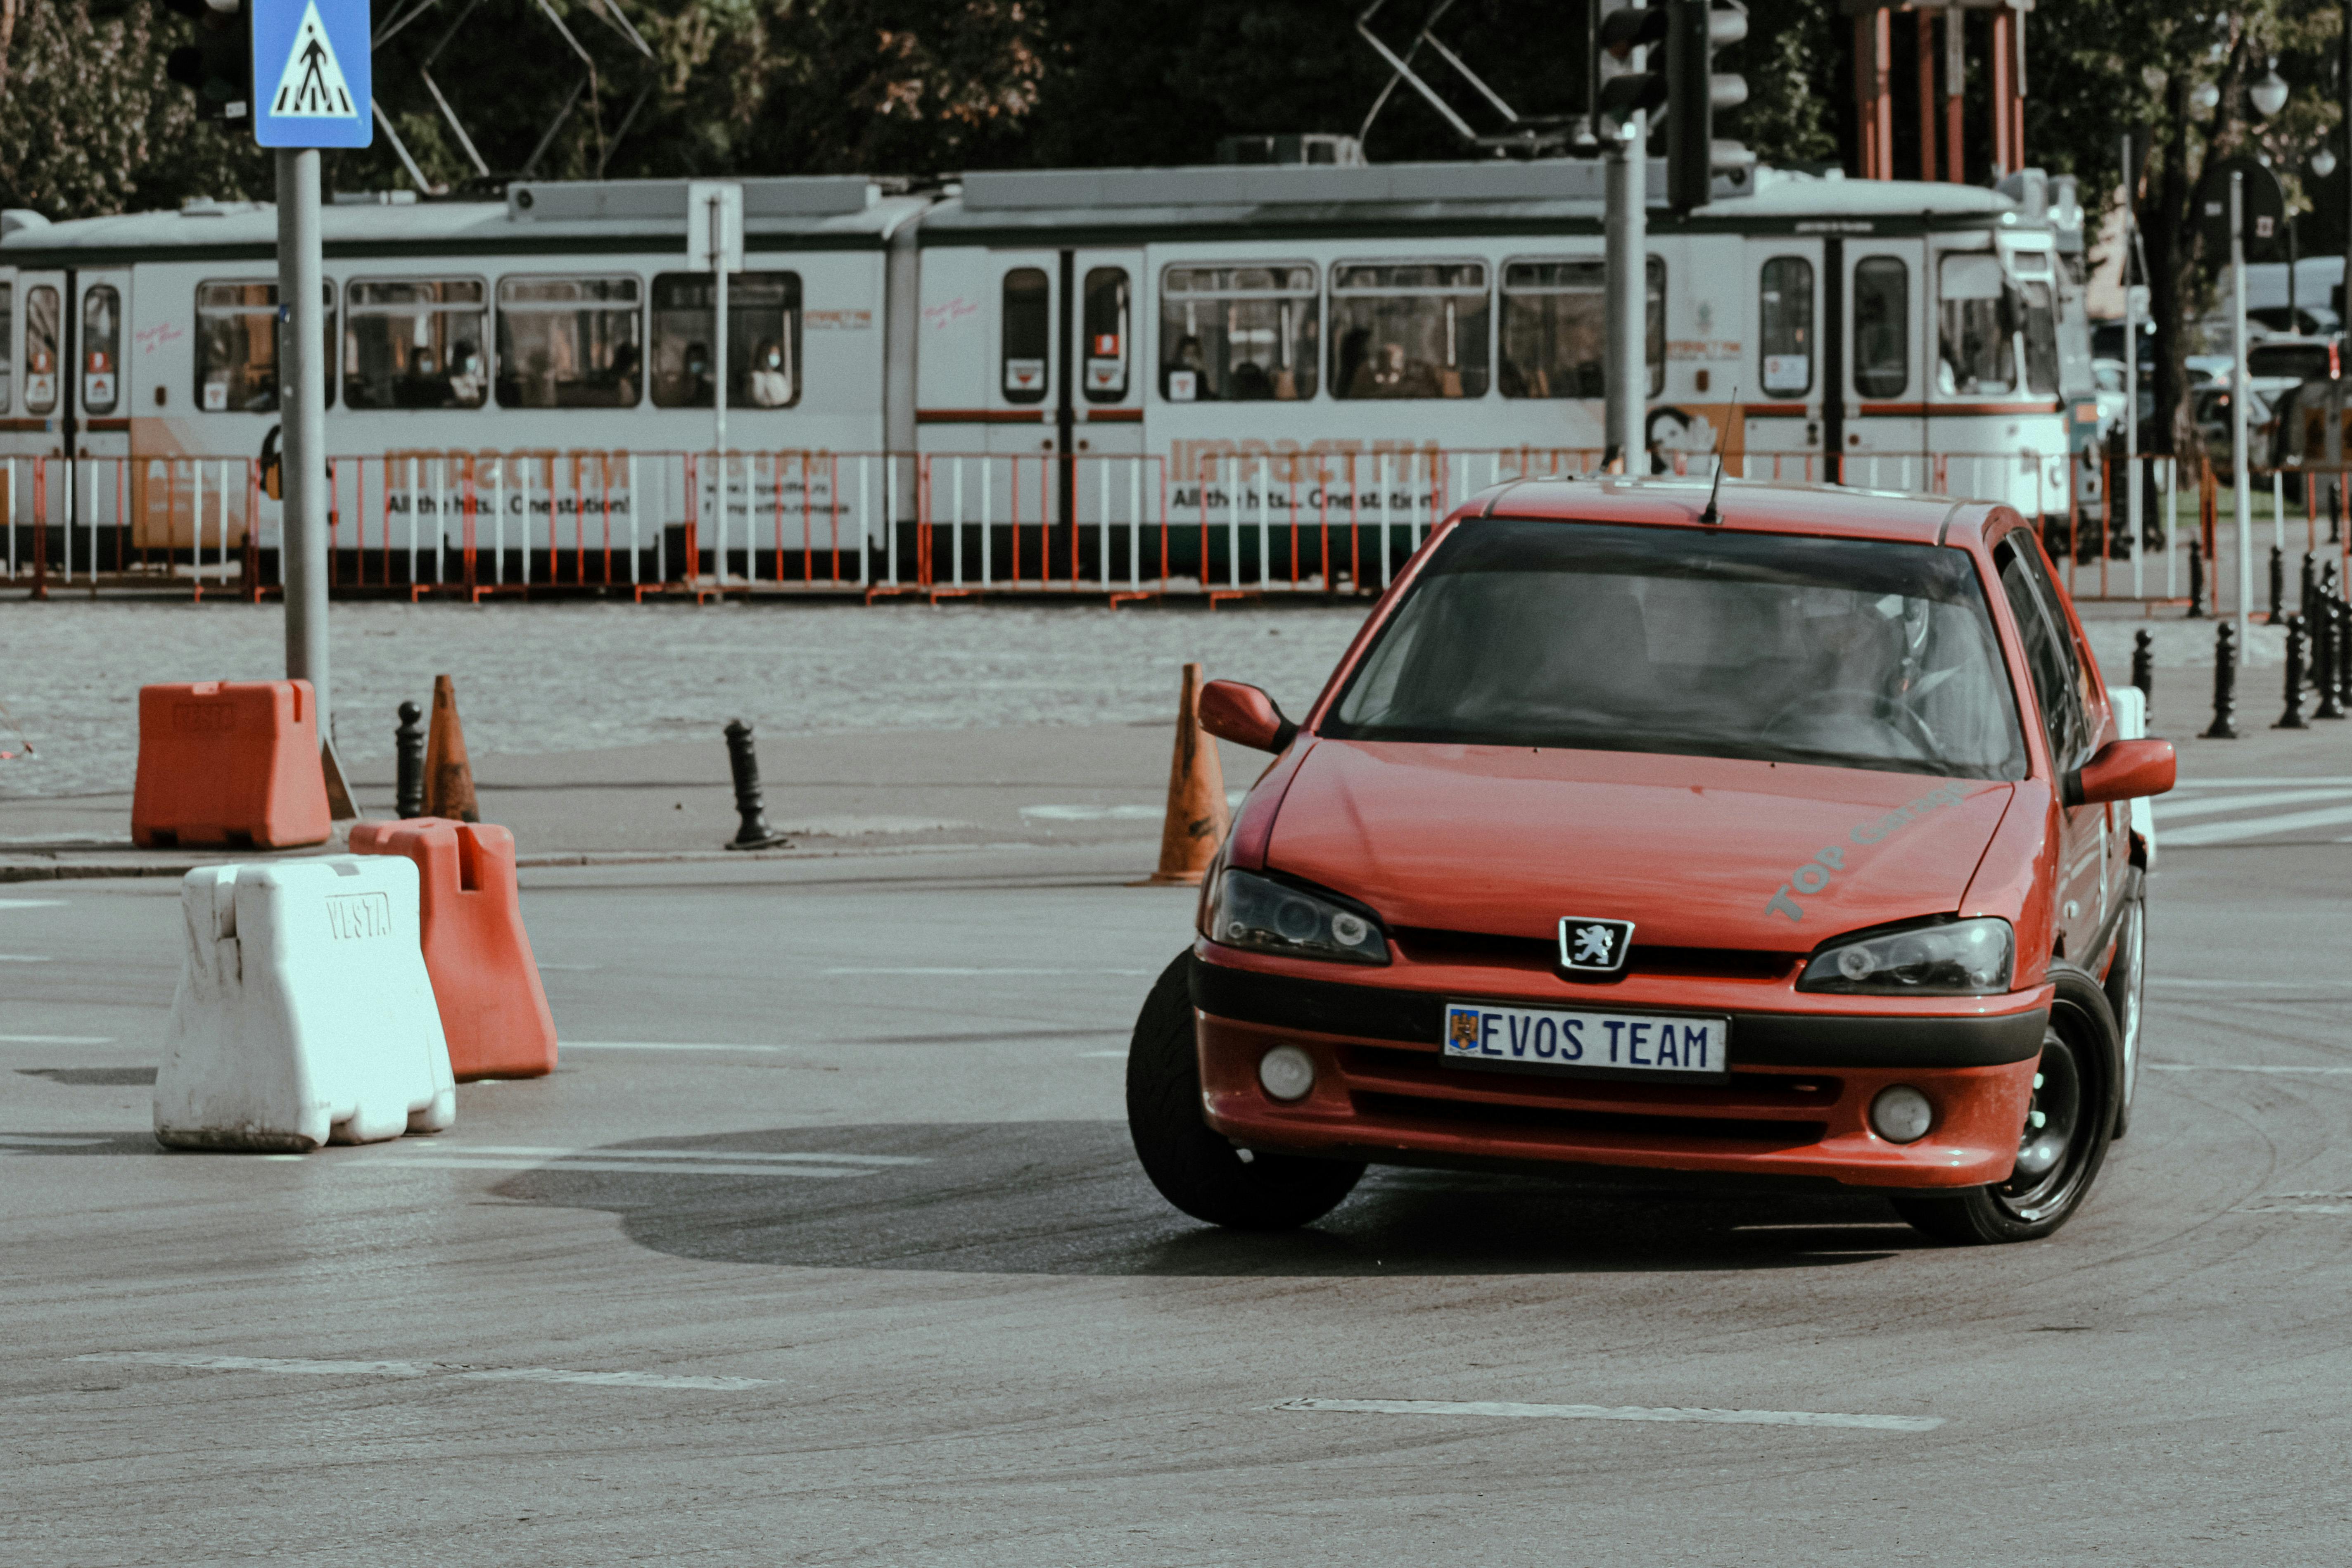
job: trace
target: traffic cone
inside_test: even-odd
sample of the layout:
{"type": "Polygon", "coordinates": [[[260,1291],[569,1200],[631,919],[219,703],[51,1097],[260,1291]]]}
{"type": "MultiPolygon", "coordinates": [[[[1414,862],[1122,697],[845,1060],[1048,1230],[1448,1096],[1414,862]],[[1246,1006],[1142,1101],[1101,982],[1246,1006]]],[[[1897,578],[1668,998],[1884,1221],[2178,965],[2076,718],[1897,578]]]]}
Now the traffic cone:
{"type": "Polygon", "coordinates": [[[1189,662],[1183,667],[1180,713],[1177,725],[1159,868],[1148,879],[1148,885],[1199,885],[1227,830],[1229,816],[1217,747],[1199,724],[1198,704],[1203,681],[1202,665],[1189,662]]]}
{"type": "Polygon", "coordinates": [[[473,779],[450,675],[436,676],[425,767],[425,815],[472,823],[480,821],[473,779]]]}

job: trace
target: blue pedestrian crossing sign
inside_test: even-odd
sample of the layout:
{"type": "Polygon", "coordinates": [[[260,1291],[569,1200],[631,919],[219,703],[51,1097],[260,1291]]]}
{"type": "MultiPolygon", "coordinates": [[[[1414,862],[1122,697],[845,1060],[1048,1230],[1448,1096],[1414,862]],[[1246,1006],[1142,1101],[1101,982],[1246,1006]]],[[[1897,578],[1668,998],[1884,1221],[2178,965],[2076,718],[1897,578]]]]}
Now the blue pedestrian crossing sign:
{"type": "Polygon", "coordinates": [[[257,142],[265,147],[311,148],[354,148],[369,146],[373,138],[370,5],[367,0],[254,0],[251,5],[257,142]]]}

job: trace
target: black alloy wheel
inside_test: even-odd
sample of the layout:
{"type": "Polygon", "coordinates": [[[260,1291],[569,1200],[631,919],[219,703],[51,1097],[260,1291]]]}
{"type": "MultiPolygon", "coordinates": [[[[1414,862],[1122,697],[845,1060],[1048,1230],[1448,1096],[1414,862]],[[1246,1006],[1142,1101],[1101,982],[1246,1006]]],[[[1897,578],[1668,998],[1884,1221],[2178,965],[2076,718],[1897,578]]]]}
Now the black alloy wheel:
{"type": "Polygon", "coordinates": [[[1227,1228],[1266,1231],[1296,1228],[1318,1219],[1344,1200],[1363,1174],[1363,1163],[1240,1150],[1203,1121],[1194,1016],[1189,991],[1194,958],[1189,949],[1169,965],[1148,995],[1135,1025],[1127,1068],[1126,1092],[1131,1138],[1146,1173],[1165,1198],[1186,1215],[1227,1228]]]}
{"type": "Polygon", "coordinates": [[[1891,1200],[1897,1212],[1916,1228],[1938,1239],[1958,1244],[1992,1244],[2039,1239],[2055,1232],[2082,1206],[2105,1160],[2120,1104],[2121,1064],[2120,1033],[2104,990],[2081,970],[2053,968],[2057,991],[2035,1071],[2032,1098],[2021,1128],[2015,1166],[2003,1182],[1948,1194],[1895,1196],[1891,1200]]]}

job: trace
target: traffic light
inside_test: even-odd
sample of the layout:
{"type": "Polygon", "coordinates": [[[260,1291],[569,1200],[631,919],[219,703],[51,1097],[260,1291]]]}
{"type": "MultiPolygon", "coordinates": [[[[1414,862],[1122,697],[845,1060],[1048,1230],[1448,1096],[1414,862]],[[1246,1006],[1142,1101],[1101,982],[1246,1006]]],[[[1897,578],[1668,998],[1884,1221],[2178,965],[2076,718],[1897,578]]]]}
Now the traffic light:
{"type": "Polygon", "coordinates": [[[1683,212],[1708,203],[1714,175],[1717,170],[1748,170],[1755,156],[1739,142],[1714,139],[1714,111],[1743,104],[1748,94],[1744,77],[1713,70],[1714,51],[1743,40],[1748,32],[1746,7],[1737,0],[1668,0],[1671,20],[1666,29],[1667,190],[1669,206],[1683,212]]]}
{"type": "Polygon", "coordinates": [[[1623,125],[1636,113],[1650,114],[1667,101],[1668,85],[1665,74],[1654,68],[1636,70],[1630,67],[1634,48],[1653,49],[1667,41],[1669,20],[1666,0],[1649,0],[1643,5],[1621,6],[1607,13],[1598,30],[1603,78],[1598,105],[1601,116],[1623,125]]]}
{"type": "Polygon", "coordinates": [[[163,0],[168,8],[195,23],[196,42],[171,51],[164,67],[167,78],[196,91],[201,118],[233,124],[251,121],[252,68],[249,0],[163,0]]]}

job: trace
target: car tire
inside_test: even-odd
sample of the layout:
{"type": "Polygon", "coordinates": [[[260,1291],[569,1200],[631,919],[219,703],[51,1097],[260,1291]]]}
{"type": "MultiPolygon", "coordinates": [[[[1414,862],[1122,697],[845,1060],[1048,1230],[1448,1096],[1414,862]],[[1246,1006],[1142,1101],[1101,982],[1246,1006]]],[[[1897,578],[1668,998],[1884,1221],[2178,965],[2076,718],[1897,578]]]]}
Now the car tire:
{"type": "Polygon", "coordinates": [[[2136,886],[2126,902],[2119,926],[2115,954],[2104,989],[2117,1026],[2120,1089],[2112,1141],[2121,1141],[2127,1131],[2141,1067],[2145,987],[2146,917],[2145,876],[2135,871],[2136,886]]]}
{"type": "Polygon", "coordinates": [[[1265,1231],[1296,1228],[1322,1217],[1346,1198],[1364,1173],[1360,1163],[1242,1151],[1205,1124],[1190,983],[1194,959],[1189,950],[1172,962],[1154,984],[1138,1017],[1128,1059],[1126,1091],[1130,1134],[1139,1161],[1152,1184],[1172,1205],[1197,1219],[1233,1229],[1265,1231]]]}
{"type": "Polygon", "coordinates": [[[2053,1234],[2078,1212],[2095,1183],[2113,1136],[2122,1079],[2119,1030],[2105,994],[2090,975],[2074,968],[2053,968],[2056,994],[2036,1069],[2034,1096],[2021,1137],[2018,1163],[2006,1181],[1949,1194],[1897,1195],[1891,1200],[1900,1216],[1928,1236],[1954,1244],[1979,1245],[2037,1240],[2053,1234]]]}

